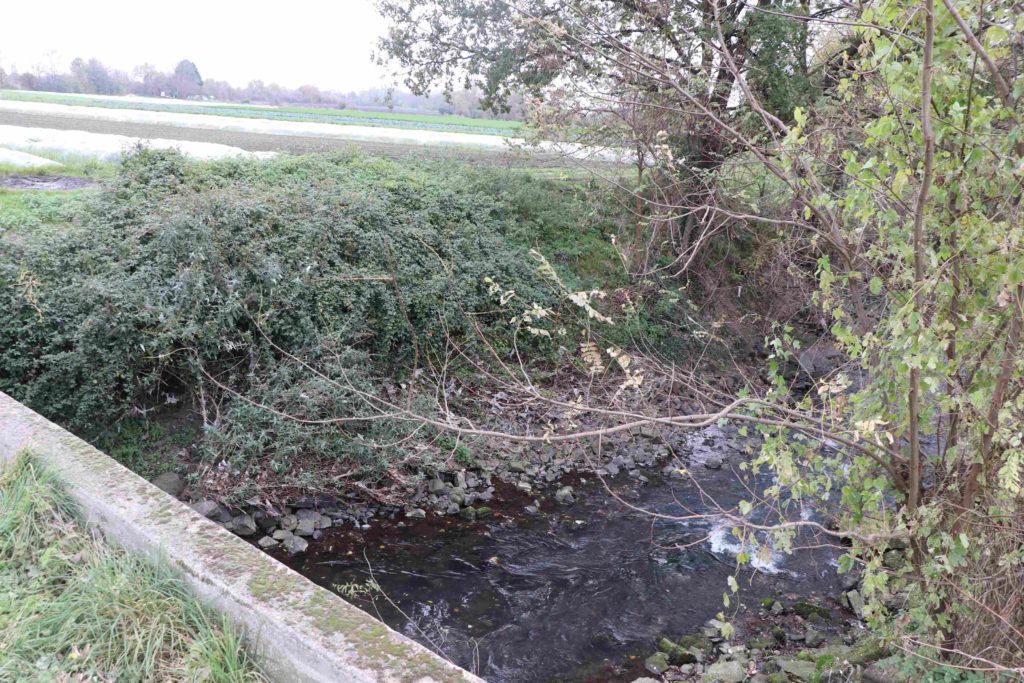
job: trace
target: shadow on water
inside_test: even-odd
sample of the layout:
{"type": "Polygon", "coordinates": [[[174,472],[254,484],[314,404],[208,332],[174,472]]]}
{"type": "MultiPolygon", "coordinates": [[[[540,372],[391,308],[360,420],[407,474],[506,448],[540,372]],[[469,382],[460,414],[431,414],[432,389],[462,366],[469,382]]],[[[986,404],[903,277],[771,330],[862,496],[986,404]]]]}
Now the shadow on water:
{"type": "MultiPolygon", "coordinates": [[[[384,594],[348,596],[350,600],[398,630],[494,683],[544,683],[548,681],[629,681],[642,674],[642,658],[653,650],[657,636],[693,633],[722,610],[727,578],[734,570],[739,543],[716,518],[670,520],[631,511],[595,481],[577,488],[581,500],[564,508],[545,501],[541,514],[525,515],[512,489],[499,488],[494,517],[474,524],[454,517],[430,517],[424,521],[377,523],[371,529],[333,528],[303,556],[282,560],[315,582],[333,588],[376,581],[384,594]]],[[[709,509],[698,504],[701,490],[726,506],[742,498],[745,491],[734,471],[698,470],[700,488],[685,480],[659,478],[639,489],[625,476],[608,482],[613,493],[635,506],[662,514],[683,516],[709,509]]],[[[763,551],[758,569],[741,572],[739,603],[755,607],[762,597],[785,593],[828,592],[835,584],[833,553],[821,550],[784,557],[763,551]]]]}

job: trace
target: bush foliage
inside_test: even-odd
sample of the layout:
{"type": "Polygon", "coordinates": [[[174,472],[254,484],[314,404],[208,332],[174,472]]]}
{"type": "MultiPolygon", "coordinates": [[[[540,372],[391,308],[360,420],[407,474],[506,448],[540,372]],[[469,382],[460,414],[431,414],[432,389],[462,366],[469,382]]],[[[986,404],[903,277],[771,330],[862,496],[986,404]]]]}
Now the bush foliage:
{"type": "MultiPolygon", "coordinates": [[[[399,164],[353,155],[191,164],[175,152],[140,149],[125,158],[114,180],[91,200],[79,202],[66,230],[34,230],[0,241],[0,389],[88,437],[132,413],[201,393],[209,405],[224,406],[211,420],[213,453],[250,461],[265,455],[284,473],[290,457],[301,455],[380,466],[388,460],[379,451],[367,456],[359,426],[291,424],[251,403],[275,405],[304,416],[370,414],[370,407],[348,388],[349,383],[370,394],[434,361],[445,344],[474,345],[480,331],[500,352],[510,339],[509,319],[520,301],[553,306],[555,297],[526,253],[537,235],[558,236],[563,245],[593,212],[563,188],[541,181],[521,183],[525,196],[501,182],[502,173],[449,166],[399,164]],[[488,278],[516,291],[516,301],[498,306],[488,278]],[[305,363],[314,364],[337,383],[309,373],[305,363]]],[[[590,241],[600,241],[600,224],[592,221],[590,241]]]]}

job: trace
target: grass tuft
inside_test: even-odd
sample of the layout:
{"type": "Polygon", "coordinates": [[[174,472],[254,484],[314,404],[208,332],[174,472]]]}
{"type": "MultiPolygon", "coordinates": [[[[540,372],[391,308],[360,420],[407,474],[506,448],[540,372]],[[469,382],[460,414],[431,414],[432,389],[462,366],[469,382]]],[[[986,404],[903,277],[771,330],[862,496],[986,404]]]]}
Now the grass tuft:
{"type": "Polygon", "coordinates": [[[116,163],[99,159],[91,155],[55,150],[31,148],[24,148],[17,146],[5,146],[9,149],[20,151],[53,161],[56,164],[35,168],[26,168],[10,164],[0,163],[0,175],[48,175],[82,177],[101,179],[112,177],[116,171],[116,163]]]}
{"type": "Polygon", "coordinates": [[[52,472],[24,454],[0,474],[0,680],[37,681],[66,680],[135,681],[197,681],[242,682],[265,680],[244,653],[240,638],[223,620],[207,612],[191,599],[184,585],[165,569],[103,543],[77,524],[73,507],[52,472]]]}

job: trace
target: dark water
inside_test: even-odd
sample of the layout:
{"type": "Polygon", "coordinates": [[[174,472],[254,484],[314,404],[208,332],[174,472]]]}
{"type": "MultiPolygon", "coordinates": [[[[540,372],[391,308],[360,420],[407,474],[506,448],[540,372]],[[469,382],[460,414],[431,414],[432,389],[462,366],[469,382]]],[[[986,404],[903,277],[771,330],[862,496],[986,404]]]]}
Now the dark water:
{"type": "MultiPolygon", "coordinates": [[[[286,562],[323,586],[362,585],[372,578],[385,595],[346,597],[395,628],[494,683],[634,680],[659,635],[693,633],[722,610],[727,577],[733,572],[738,543],[717,518],[682,520],[659,519],[628,509],[614,494],[633,505],[658,513],[683,516],[708,509],[701,503],[702,491],[725,505],[740,499],[745,493],[729,464],[721,471],[706,470],[693,461],[698,483],[660,478],[638,489],[626,476],[610,481],[611,493],[596,482],[575,485],[581,500],[565,508],[546,503],[544,512],[531,516],[518,511],[523,501],[512,490],[499,488],[494,518],[473,524],[446,516],[415,522],[375,524],[370,530],[332,529],[303,556],[286,562]]],[[[835,582],[832,551],[819,550],[786,557],[763,551],[759,571],[747,570],[740,575],[740,601],[754,608],[763,596],[830,591],[835,582]]]]}

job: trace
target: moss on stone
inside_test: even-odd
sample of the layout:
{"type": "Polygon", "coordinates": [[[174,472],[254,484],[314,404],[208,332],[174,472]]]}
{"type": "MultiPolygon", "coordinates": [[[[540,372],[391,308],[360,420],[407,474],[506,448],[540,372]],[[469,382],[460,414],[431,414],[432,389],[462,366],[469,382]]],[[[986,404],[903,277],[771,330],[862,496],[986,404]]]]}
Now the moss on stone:
{"type": "MultiPolygon", "coordinates": [[[[340,605],[320,591],[315,591],[305,602],[302,608],[303,612],[311,619],[313,624],[317,629],[326,634],[343,634],[349,639],[353,639],[364,625],[369,623],[370,617],[361,619],[344,609],[349,604],[345,603],[340,605]]],[[[361,633],[359,638],[366,640],[366,633],[361,633]]],[[[377,636],[377,632],[371,635],[377,636]]]]}
{"type": "Polygon", "coordinates": [[[824,660],[828,660],[830,664],[834,662],[840,663],[847,662],[851,665],[863,665],[879,660],[887,654],[887,650],[881,640],[869,637],[852,646],[847,646],[840,643],[832,643],[821,649],[809,649],[803,650],[797,654],[797,659],[818,663],[824,660]]]}
{"type": "Polygon", "coordinates": [[[814,604],[806,601],[801,601],[794,604],[791,609],[795,613],[803,618],[812,620],[829,618],[831,612],[826,608],[814,604]]]}
{"type": "Polygon", "coordinates": [[[367,668],[376,670],[385,669],[395,674],[402,683],[414,683],[426,678],[442,683],[465,682],[464,674],[430,653],[404,640],[381,623],[340,599],[334,599],[322,591],[316,590],[303,605],[303,612],[309,617],[316,628],[326,635],[339,635],[352,644],[361,665],[367,668]]]}
{"type": "Polygon", "coordinates": [[[686,648],[673,642],[667,638],[663,637],[658,640],[658,650],[667,655],[668,655],[669,661],[672,665],[679,665],[695,663],[698,660],[695,654],[686,648]]]}
{"type": "Polygon", "coordinates": [[[711,648],[711,641],[705,636],[698,634],[690,634],[681,637],[676,640],[678,646],[688,649],[693,649],[705,651],[711,648]]]}
{"type": "Polygon", "coordinates": [[[283,571],[276,571],[267,567],[262,567],[253,572],[248,581],[248,589],[251,595],[258,600],[266,600],[277,597],[289,590],[290,577],[283,571]]]}
{"type": "Polygon", "coordinates": [[[885,657],[888,653],[888,649],[882,640],[875,638],[866,638],[855,645],[848,654],[847,659],[851,664],[860,665],[871,663],[879,660],[885,657]]]}

